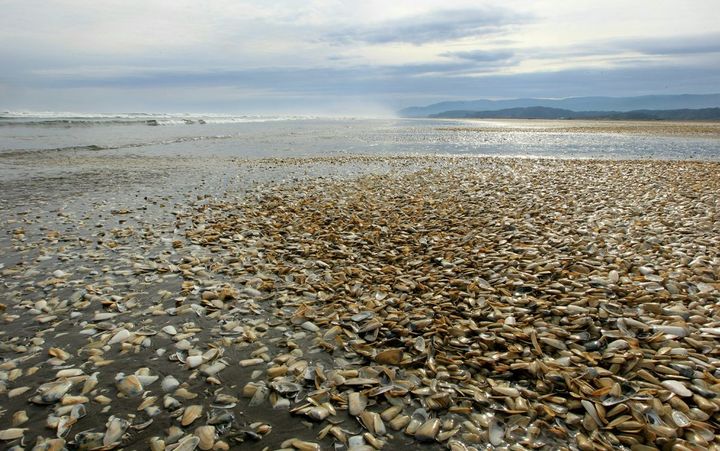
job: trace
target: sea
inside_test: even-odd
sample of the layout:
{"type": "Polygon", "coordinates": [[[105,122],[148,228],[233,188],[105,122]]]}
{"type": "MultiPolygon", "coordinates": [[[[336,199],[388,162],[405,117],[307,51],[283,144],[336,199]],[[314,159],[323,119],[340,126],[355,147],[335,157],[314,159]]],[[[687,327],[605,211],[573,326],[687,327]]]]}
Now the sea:
{"type": "Polygon", "coordinates": [[[99,154],[130,152],[135,155],[215,155],[245,157],[249,158],[383,153],[450,154],[560,158],[720,160],[720,140],[717,136],[687,136],[679,134],[592,132],[574,130],[575,121],[555,122],[548,128],[547,121],[491,120],[333,118],[304,116],[266,116],[203,114],[165,114],[143,113],[100,114],[0,112],[0,156],[31,155],[36,152],[91,152],[99,154]]]}

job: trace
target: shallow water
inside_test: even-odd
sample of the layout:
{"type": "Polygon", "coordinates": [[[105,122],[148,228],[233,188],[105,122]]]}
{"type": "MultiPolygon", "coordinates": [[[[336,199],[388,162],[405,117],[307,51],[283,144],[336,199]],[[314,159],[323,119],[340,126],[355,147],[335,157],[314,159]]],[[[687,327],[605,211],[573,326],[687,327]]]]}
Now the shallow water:
{"type": "MultiPolygon", "coordinates": [[[[164,119],[158,122],[168,125],[150,126],[146,117],[132,119],[42,118],[0,118],[0,157],[28,157],[39,150],[68,154],[163,156],[217,156],[247,158],[358,153],[368,154],[389,153],[467,154],[574,158],[647,159],[685,159],[720,160],[720,139],[716,136],[664,136],[660,133],[618,133],[577,131],[538,127],[535,121],[478,121],[411,119],[328,119],[306,118],[249,118],[201,119],[207,123],[199,123],[197,118],[164,119]]],[[[9,171],[3,170],[0,158],[0,177],[10,176],[9,171]]],[[[557,121],[562,124],[575,125],[574,121],[557,121]]]]}

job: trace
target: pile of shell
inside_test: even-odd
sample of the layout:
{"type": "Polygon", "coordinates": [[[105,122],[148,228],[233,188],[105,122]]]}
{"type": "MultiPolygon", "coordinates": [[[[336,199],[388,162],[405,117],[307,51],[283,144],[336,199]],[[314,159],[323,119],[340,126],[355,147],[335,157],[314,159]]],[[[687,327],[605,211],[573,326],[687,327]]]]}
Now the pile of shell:
{"type": "Polygon", "coordinates": [[[267,381],[249,383],[242,392],[254,405],[266,399],[310,420],[328,423],[320,433],[351,447],[380,447],[396,430],[420,440],[447,443],[453,450],[474,446],[517,444],[530,448],[574,445],[581,449],[676,447],[682,449],[716,447],[720,406],[720,296],[720,181],[717,164],[551,161],[480,159],[450,161],[447,168],[423,171],[407,176],[369,176],[350,182],[308,182],[299,187],[281,187],[240,204],[209,203],[193,219],[196,227],[187,233],[193,243],[209,247],[225,274],[235,278],[257,273],[257,286],[270,294],[278,318],[312,340],[311,354],[319,355],[315,364],[285,355],[268,362],[267,381]],[[363,426],[362,434],[339,422],[338,412],[347,410],[363,426]]]}
{"type": "Polygon", "coordinates": [[[388,164],[398,169],[395,174],[334,181],[319,177],[284,185],[269,184],[238,199],[199,197],[195,208],[178,206],[169,222],[152,226],[121,206],[112,207],[116,227],[99,227],[85,217],[58,216],[57,223],[78,228],[77,236],[48,230],[37,240],[25,218],[13,225],[12,252],[32,263],[0,266],[4,291],[0,293],[0,398],[0,444],[11,449],[82,449],[223,450],[235,446],[313,450],[334,445],[356,450],[409,447],[415,440],[456,450],[504,447],[511,449],[717,449],[720,408],[720,164],[611,162],[468,158],[363,158],[356,164],[388,164]]]}

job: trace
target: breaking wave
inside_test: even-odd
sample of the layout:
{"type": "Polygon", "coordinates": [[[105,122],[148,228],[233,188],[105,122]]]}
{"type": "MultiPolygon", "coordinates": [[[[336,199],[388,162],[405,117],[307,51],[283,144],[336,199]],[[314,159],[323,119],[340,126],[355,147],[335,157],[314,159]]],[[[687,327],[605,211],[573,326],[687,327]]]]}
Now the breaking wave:
{"type": "Polygon", "coordinates": [[[0,126],[62,127],[82,127],[128,125],[169,126],[242,123],[303,120],[314,118],[309,116],[265,116],[243,115],[195,114],[164,114],[142,113],[102,114],[68,113],[50,112],[13,112],[8,111],[0,113],[0,126]]]}
{"type": "Polygon", "coordinates": [[[96,151],[125,149],[159,145],[166,145],[189,142],[230,139],[239,137],[236,135],[215,135],[213,136],[198,136],[182,137],[165,140],[159,140],[137,143],[128,143],[120,145],[105,146],[96,144],[86,145],[76,145],[52,148],[24,149],[18,149],[0,150],[0,156],[7,157],[20,156],[30,154],[35,154],[65,152],[91,152],[96,151]]]}

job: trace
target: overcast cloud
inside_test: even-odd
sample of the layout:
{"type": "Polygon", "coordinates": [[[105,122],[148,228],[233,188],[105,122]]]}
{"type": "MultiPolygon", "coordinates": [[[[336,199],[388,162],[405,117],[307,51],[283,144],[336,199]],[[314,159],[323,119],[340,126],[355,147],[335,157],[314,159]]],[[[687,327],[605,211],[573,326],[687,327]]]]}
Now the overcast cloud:
{"type": "Polygon", "coordinates": [[[510,0],[501,2],[400,0],[352,2],[339,0],[217,1],[112,0],[98,1],[62,0],[0,0],[0,110],[127,111],[206,111],[252,113],[384,114],[405,106],[452,99],[701,93],[720,92],[720,24],[716,0],[662,1],[510,0]]]}

